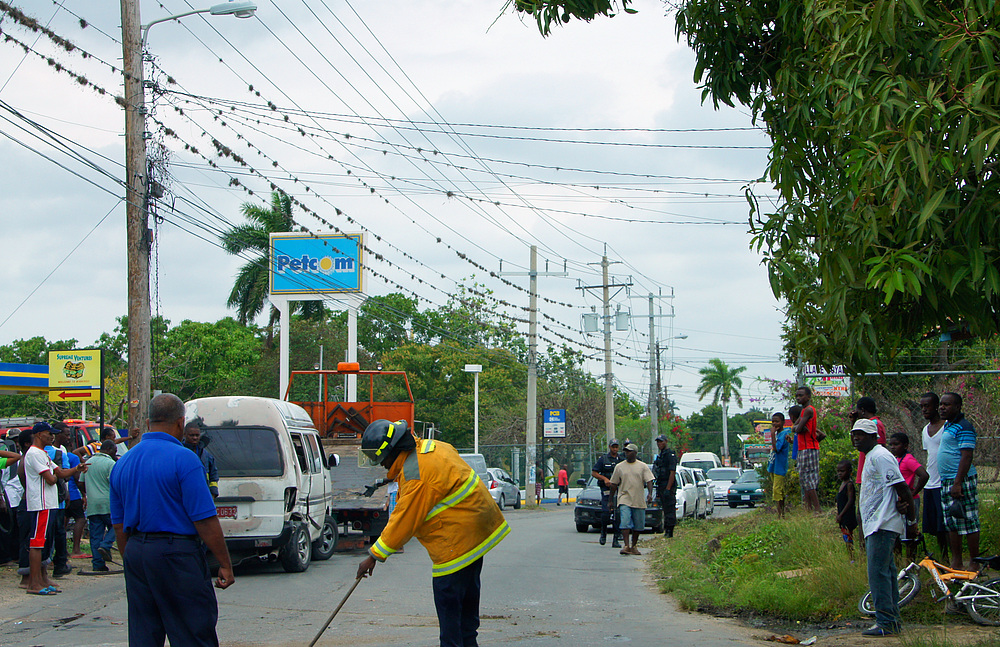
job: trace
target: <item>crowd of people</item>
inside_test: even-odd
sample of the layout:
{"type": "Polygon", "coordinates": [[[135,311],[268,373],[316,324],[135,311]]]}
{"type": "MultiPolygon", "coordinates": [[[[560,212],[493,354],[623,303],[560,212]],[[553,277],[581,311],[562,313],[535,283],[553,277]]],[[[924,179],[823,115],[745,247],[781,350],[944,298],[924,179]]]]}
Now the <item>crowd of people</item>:
{"type": "MultiPolygon", "coordinates": [[[[974,427],[962,413],[962,397],[956,393],[937,394],[929,392],[920,397],[919,404],[926,423],[921,432],[921,444],[928,457],[924,466],[911,454],[911,438],[904,432],[889,433],[877,414],[875,399],[862,396],[851,414],[851,443],[858,452],[857,469],[851,459],[841,460],[836,468],[838,483],[836,521],[848,551],[849,560],[854,561],[854,532],[860,528],[867,560],[868,577],[876,614],[876,624],[863,632],[871,636],[893,635],[901,630],[894,553],[899,545],[906,544],[908,557],[913,560],[921,517],[923,534],[935,537],[943,559],[955,569],[963,569],[963,550],[967,550],[971,564],[979,554],[980,527],[976,469],[974,463],[977,435],[974,427]]],[[[786,428],[784,413],[773,414],[771,440],[772,454],[767,467],[772,476],[772,495],[779,516],[784,516],[789,455],[794,454],[805,509],[820,512],[818,495],[819,475],[818,447],[825,436],[817,427],[818,413],[812,403],[812,391],[802,386],[796,392],[797,405],[789,410],[792,428],[786,428]]]]}

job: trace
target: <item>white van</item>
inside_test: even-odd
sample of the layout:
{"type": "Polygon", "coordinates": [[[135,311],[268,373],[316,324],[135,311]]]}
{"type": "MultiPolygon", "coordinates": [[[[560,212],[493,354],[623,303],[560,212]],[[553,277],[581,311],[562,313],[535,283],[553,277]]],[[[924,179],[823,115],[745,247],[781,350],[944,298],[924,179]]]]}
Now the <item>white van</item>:
{"type": "Polygon", "coordinates": [[[680,457],[679,465],[693,469],[701,469],[706,472],[711,469],[722,466],[722,462],[717,454],[710,452],[686,452],[680,457]]]}
{"type": "Polygon", "coordinates": [[[216,500],[217,513],[234,564],[253,558],[278,559],[287,572],[301,572],[307,569],[312,559],[327,560],[334,552],[338,531],[335,518],[330,509],[332,497],[330,466],[336,464],[336,455],[324,456],[318,434],[307,412],[297,405],[272,398],[223,396],[196,399],[186,403],[186,422],[199,421],[202,427],[202,437],[208,439],[207,449],[215,458],[219,474],[219,496],[216,500]]]}

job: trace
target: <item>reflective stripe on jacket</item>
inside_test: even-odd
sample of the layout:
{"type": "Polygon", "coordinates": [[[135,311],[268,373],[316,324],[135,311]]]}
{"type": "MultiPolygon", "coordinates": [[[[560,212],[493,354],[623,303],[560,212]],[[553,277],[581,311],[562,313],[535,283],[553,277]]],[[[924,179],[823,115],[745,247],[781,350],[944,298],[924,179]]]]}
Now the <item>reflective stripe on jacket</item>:
{"type": "Polygon", "coordinates": [[[436,577],[456,572],[479,559],[500,542],[511,531],[485,484],[450,444],[432,440],[421,440],[413,451],[400,454],[389,470],[388,478],[399,483],[397,503],[382,534],[368,552],[381,562],[404,546],[411,537],[416,537],[427,550],[433,564],[432,575],[436,577]]]}

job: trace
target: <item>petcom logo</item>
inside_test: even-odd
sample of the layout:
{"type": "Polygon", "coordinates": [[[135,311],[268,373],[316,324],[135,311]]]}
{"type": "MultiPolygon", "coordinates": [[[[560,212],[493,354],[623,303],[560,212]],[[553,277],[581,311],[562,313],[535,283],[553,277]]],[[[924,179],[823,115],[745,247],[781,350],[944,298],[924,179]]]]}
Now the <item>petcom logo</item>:
{"type": "Polygon", "coordinates": [[[294,272],[299,273],[321,273],[325,274],[351,272],[355,272],[355,260],[348,257],[331,257],[327,256],[319,258],[304,255],[294,258],[287,255],[276,255],[276,273],[294,272]]]}

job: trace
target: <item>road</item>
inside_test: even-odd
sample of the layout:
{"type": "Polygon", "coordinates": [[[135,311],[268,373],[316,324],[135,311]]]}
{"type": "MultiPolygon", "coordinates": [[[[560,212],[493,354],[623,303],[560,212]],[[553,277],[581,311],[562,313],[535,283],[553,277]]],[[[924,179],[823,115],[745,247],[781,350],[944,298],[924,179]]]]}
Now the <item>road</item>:
{"type": "MultiPolygon", "coordinates": [[[[506,646],[584,647],[617,643],[658,644],[669,638],[671,645],[707,647],[752,644],[749,631],[731,621],[677,611],[669,598],[656,592],[643,557],[620,556],[610,545],[599,546],[597,533],[577,534],[569,505],[538,510],[505,511],[513,533],[486,557],[483,575],[481,645],[506,646]]],[[[313,563],[305,574],[286,574],[275,564],[239,569],[235,586],[220,593],[219,635],[224,646],[306,645],[352,583],[362,553],[336,554],[330,561],[313,563]]],[[[322,638],[320,645],[431,647],[437,645],[437,627],[431,591],[430,562],[425,550],[414,540],[402,554],[376,567],[374,577],[362,582],[322,638]]],[[[89,647],[126,645],[126,607],[121,576],[85,577],[73,575],[66,579],[65,592],[49,598],[8,595],[0,609],[0,644],[89,647]]],[[[647,533],[640,542],[640,548],[655,539],[647,533]]],[[[717,516],[739,512],[716,507],[717,516]]]]}

